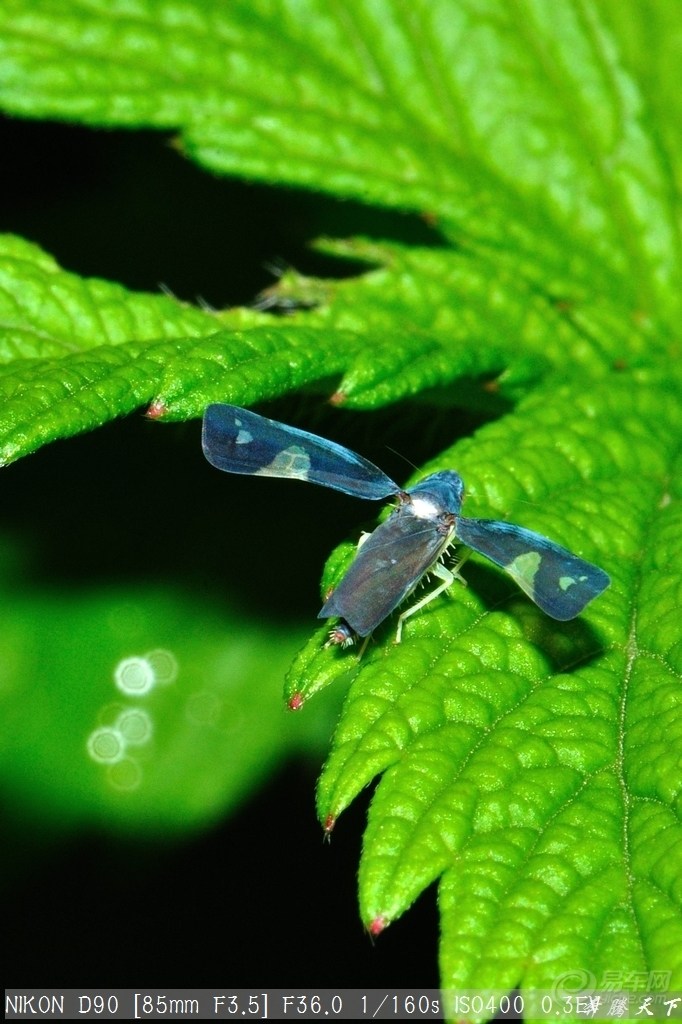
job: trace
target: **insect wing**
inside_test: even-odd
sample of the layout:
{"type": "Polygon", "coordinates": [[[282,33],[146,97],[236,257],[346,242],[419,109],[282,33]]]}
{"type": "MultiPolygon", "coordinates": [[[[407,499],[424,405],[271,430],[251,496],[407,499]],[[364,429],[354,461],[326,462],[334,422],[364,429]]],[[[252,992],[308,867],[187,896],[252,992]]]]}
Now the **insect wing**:
{"type": "Polygon", "coordinates": [[[438,532],[435,525],[413,515],[401,507],[375,530],[360,547],[348,571],[321,609],[318,618],[342,617],[360,637],[367,636],[407,597],[450,540],[438,532]]]}
{"type": "Polygon", "coordinates": [[[205,457],[215,467],[226,472],[298,479],[335,489],[360,498],[379,500],[399,491],[398,486],[374,464],[342,446],[309,433],[266,418],[244,409],[224,404],[212,404],[206,410],[203,421],[202,444],[205,457]]]}
{"type": "Polygon", "coordinates": [[[610,585],[610,578],[604,571],[537,533],[509,523],[459,517],[457,524],[457,537],[464,543],[505,569],[520,587],[543,611],[556,620],[567,621],[577,616],[588,603],[604,591],[610,585]]]}

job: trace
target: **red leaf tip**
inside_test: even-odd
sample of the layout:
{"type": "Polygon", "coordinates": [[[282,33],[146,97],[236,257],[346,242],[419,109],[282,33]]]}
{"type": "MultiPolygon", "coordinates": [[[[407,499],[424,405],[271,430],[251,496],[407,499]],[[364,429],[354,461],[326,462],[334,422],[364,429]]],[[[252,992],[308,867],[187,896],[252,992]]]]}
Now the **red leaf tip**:
{"type": "Polygon", "coordinates": [[[385,928],[389,922],[385,917],[379,915],[370,922],[368,926],[368,931],[371,937],[377,937],[385,928]]]}
{"type": "Polygon", "coordinates": [[[287,703],[289,710],[294,711],[298,711],[302,707],[304,700],[303,695],[299,692],[295,692],[289,699],[287,703]]]}
{"type": "Polygon", "coordinates": [[[161,399],[155,399],[150,405],[146,412],[146,417],[153,420],[163,417],[167,411],[167,404],[161,399]]]}

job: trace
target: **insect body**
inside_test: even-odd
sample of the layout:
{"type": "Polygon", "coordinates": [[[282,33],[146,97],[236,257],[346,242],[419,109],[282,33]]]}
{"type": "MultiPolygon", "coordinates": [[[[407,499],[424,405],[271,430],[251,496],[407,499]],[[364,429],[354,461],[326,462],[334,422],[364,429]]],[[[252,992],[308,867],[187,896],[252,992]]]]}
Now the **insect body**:
{"type": "Polygon", "coordinates": [[[396,640],[400,640],[403,621],[451,585],[459,574],[443,565],[442,556],[458,540],[506,570],[526,594],[550,617],[563,621],[574,618],[611,583],[607,573],[533,531],[505,522],[460,516],[465,484],[455,471],[434,472],[409,490],[403,490],[370,461],[335,443],[234,406],[214,404],[205,411],[202,440],[204,453],[211,465],[228,472],[301,479],[373,501],[395,496],[398,502],[388,519],[361,543],[353,563],[321,609],[318,618],[338,617],[341,621],[330,633],[330,642],[346,646],[357,636],[366,637],[408,597],[427,572],[439,577],[441,584],[399,616],[396,640]]]}

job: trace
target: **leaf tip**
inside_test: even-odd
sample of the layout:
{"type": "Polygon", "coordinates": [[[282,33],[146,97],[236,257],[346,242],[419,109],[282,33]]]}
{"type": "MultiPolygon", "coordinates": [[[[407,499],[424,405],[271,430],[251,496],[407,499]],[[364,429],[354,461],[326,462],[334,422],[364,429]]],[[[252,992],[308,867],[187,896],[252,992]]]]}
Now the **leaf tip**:
{"type": "Polygon", "coordinates": [[[324,827],[324,838],[327,839],[329,838],[335,826],[337,818],[332,814],[328,814],[325,819],[323,829],[324,827]]]}
{"type": "Polygon", "coordinates": [[[348,397],[346,391],[338,390],[331,395],[329,401],[332,406],[337,407],[344,405],[346,402],[348,397]]]}
{"type": "Polygon", "coordinates": [[[299,691],[297,691],[288,699],[287,704],[289,710],[294,711],[298,711],[302,706],[304,702],[303,694],[299,691]]]}
{"type": "Polygon", "coordinates": [[[163,399],[157,398],[149,406],[145,414],[148,419],[154,420],[162,418],[167,413],[167,405],[163,399]]]}
{"type": "Polygon", "coordinates": [[[371,938],[375,938],[382,933],[389,923],[387,919],[380,914],[367,924],[367,930],[371,938]]]}

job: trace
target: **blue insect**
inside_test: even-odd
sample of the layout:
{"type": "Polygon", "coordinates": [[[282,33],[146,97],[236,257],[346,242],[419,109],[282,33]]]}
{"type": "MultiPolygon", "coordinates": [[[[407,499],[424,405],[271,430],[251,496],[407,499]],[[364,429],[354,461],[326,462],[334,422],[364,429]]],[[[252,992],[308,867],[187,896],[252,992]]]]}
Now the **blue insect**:
{"type": "Polygon", "coordinates": [[[449,548],[459,541],[503,567],[521,588],[548,616],[563,621],[572,619],[609,586],[610,578],[604,571],[533,531],[505,522],[462,517],[460,511],[464,495],[464,483],[456,471],[435,472],[407,491],[402,489],[370,461],[333,442],[230,405],[213,404],[204,413],[202,444],[206,459],[216,468],[232,473],[292,478],[314,483],[365,499],[380,500],[394,495],[398,501],[389,518],[361,540],[356,556],[344,577],[324,603],[318,618],[340,618],[330,633],[329,643],[348,647],[357,637],[367,637],[412,593],[426,573],[439,578],[439,585],[399,615],[396,642],[400,641],[404,620],[425,606],[459,578],[458,567],[448,569],[442,559],[449,548]]]}

